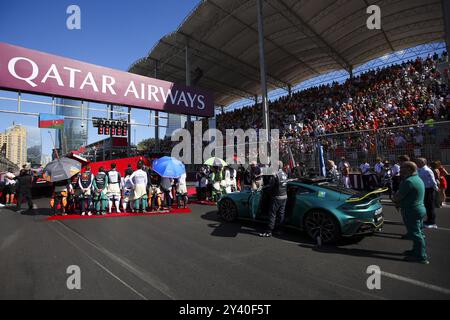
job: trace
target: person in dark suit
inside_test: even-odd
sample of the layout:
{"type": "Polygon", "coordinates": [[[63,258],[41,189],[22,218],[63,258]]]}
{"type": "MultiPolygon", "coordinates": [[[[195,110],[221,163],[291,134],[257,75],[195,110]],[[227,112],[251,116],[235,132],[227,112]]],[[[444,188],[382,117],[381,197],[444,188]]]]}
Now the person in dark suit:
{"type": "Polygon", "coordinates": [[[29,210],[33,210],[34,205],[33,204],[31,191],[33,180],[30,170],[24,169],[22,169],[18,177],[16,177],[17,197],[17,209],[20,213],[21,209],[21,205],[24,198],[26,199],[28,206],[29,210]]]}
{"type": "Polygon", "coordinates": [[[285,210],[288,197],[287,194],[287,186],[288,178],[287,174],[283,170],[284,167],[282,162],[280,160],[278,166],[278,171],[274,174],[273,178],[269,187],[271,191],[271,203],[269,211],[269,222],[267,226],[265,231],[259,234],[260,237],[272,237],[272,234],[275,230],[276,235],[281,233],[280,227],[282,227],[284,223],[285,210]]]}

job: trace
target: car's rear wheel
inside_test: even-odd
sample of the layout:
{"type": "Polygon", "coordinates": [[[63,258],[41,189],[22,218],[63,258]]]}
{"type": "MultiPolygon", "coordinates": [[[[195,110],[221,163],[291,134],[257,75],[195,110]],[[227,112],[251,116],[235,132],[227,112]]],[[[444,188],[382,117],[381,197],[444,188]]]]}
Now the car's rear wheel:
{"type": "Polygon", "coordinates": [[[307,214],[304,223],[304,228],[307,233],[312,239],[317,241],[320,236],[320,238],[322,243],[332,243],[337,241],[340,237],[340,228],[338,223],[334,217],[329,213],[325,211],[317,210],[313,210],[307,214]]]}
{"type": "Polygon", "coordinates": [[[219,217],[225,221],[227,222],[231,222],[237,219],[238,215],[237,208],[235,204],[231,199],[226,198],[221,201],[220,200],[219,209],[219,217]]]}

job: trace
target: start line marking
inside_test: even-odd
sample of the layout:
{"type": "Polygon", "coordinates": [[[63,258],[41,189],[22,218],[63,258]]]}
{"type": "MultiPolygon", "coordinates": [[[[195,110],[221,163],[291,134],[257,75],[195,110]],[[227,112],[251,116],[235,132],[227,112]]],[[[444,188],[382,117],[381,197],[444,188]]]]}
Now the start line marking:
{"type": "Polygon", "coordinates": [[[438,229],[433,229],[436,230],[441,230],[446,231],[450,231],[450,229],[449,228],[445,228],[441,227],[438,226],[438,229]]]}
{"type": "MultiPolygon", "coordinates": [[[[408,283],[417,286],[430,290],[432,290],[443,294],[450,295],[450,289],[430,284],[420,281],[409,278],[394,274],[382,271],[381,270],[381,275],[386,277],[392,279],[408,283]]],[[[282,240],[283,242],[297,245],[301,243],[286,240],[282,240]]],[[[449,230],[450,232],[450,229],[446,229],[449,230]]]]}
{"type": "Polygon", "coordinates": [[[450,289],[445,288],[423,282],[409,278],[390,273],[382,271],[381,270],[381,275],[385,276],[385,277],[401,281],[408,283],[427,289],[431,290],[448,295],[450,295],[450,289]]]}
{"type": "MultiPolygon", "coordinates": [[[[440,227],[438,225],[438,229],[426,229],[425,227],[425,230],[437,230],[437,231],[441,230],[446,231],[450,231],[450,228],[440,227]]],[[[399,221],[394,221],[386,220],[383,222],[388,223],[402,223],[399,221]]]]}

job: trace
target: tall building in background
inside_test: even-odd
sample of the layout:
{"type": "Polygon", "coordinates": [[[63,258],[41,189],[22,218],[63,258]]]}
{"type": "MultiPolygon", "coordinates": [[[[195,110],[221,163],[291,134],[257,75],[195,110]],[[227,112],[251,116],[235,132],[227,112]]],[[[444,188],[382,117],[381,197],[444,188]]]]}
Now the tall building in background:
{"type": "Polygon", "coordinates": [[[27,134],[27,162],[33,165],[34,164],[41,164],[42,150],[42,144],[41,129],[37,127],[34,127],[26,126],[27,134]]]}
{"type": "Polygon", "coordinates": [[[57,105],[65,105],[56,107],[56,114],[65,117],[64,125],[64,129],[58,130],[57,131],[55,144],[61,155],[63,155],[87,145],[88,131],[88,125],[87,120],[80,120],[83,119],[88,119],[88,113],[89,105],[86,101],[82,106],[82,101],[78,100],[66,99],[61,98],[57,100],[57,105]],[[74,117],[78,119],[70,119],[74,117]]]}
{"type": "Polygon", "coordinates": [[[14,125],[7,129],[4,133],[0,133],[0,143],[2,147],[5,151],[6,158],[19,167],[27,163],[27,131],[25,127],[20,125],[14,125]]]}
{"type": "Polygon", "coordinates": [[[186,127],[185,126],[185,124],[187,120],[187,116],[183,115],[175,114],[168,114],[168,119],[166,133],[166,137],[171,137],[172,133],[178,129],[186,127]]]}
{"type": "MultiPolygon", "coordinates": [[[[165,137],[169,138],[175,130],[182,128],[181,129],[185,128],[186,123],[187,121],[187,117],[186,115],[172,114],[168,114],[167,128],[166,131],[165,137]]],[[[191,121],[194,122],[199,120],[200,118],[195,116],[191,116],[191,121]]]]}

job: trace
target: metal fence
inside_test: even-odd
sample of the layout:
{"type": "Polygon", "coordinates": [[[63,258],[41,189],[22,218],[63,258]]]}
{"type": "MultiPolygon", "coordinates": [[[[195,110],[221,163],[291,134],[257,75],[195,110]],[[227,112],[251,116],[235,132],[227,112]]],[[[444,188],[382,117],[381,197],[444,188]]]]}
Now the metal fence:
{"type": "MultiPolygon", "coordinates": [[[[385,128],[381,128],[377,130],[356,131],[350,132],[317,136],[303,136],[280,141],[280,160],[287,164],[290,160],[289,146],[296,163],[303,162],[307,168],[318,172],[319,166],[318,145],[323,146],[324,161],[333,160],[338,164],[341,158],[345,157],[350,164],[352,172],[357,172],[361,163],[367,161],[372,167],[376,162],[377,157],[393,162],[401,155],[408,155],[412,158],[424,157],[430,161],[439,160],[446,166],[450,166],[450,121],[432,122],[427,124],[385,128]]],[[[164,146],[161,151],[170,155],[172,147],[177,143],[166,140],[164,146]]],[[[194,171],[198,166],[188,166],[190,171],[194,171]]],[[[245,151],[249,151],[247,140],[245,151]]],[[[226,150],[224,145],[223,153],[225,156],[226,150]]],[[[205,147],[208,143],[203,142],[205,147]]]]}
{"type": "Polygon", "coordinates": [[[289,158],[288,146],[290,147],[295,161],[304,163],[307,168],[319,169],[318,145],[323,146],[324,161],[332,160],[338,163],[343,156],[350,164],[353,171],[357,171],[357,169],[362,162],[366,161],[373,166],[378,158],[393,162],[401,155],[408,155],[412,158],[424,157],[430,161],[439,160],[445,165],[450,165],[450,121],[444,122],[432,122],[425,124],[386,128],[368,131],[360,131],[326,135],[301,137],[283,141],[280,154],[283,161],[288,162],[289,158]]]}

